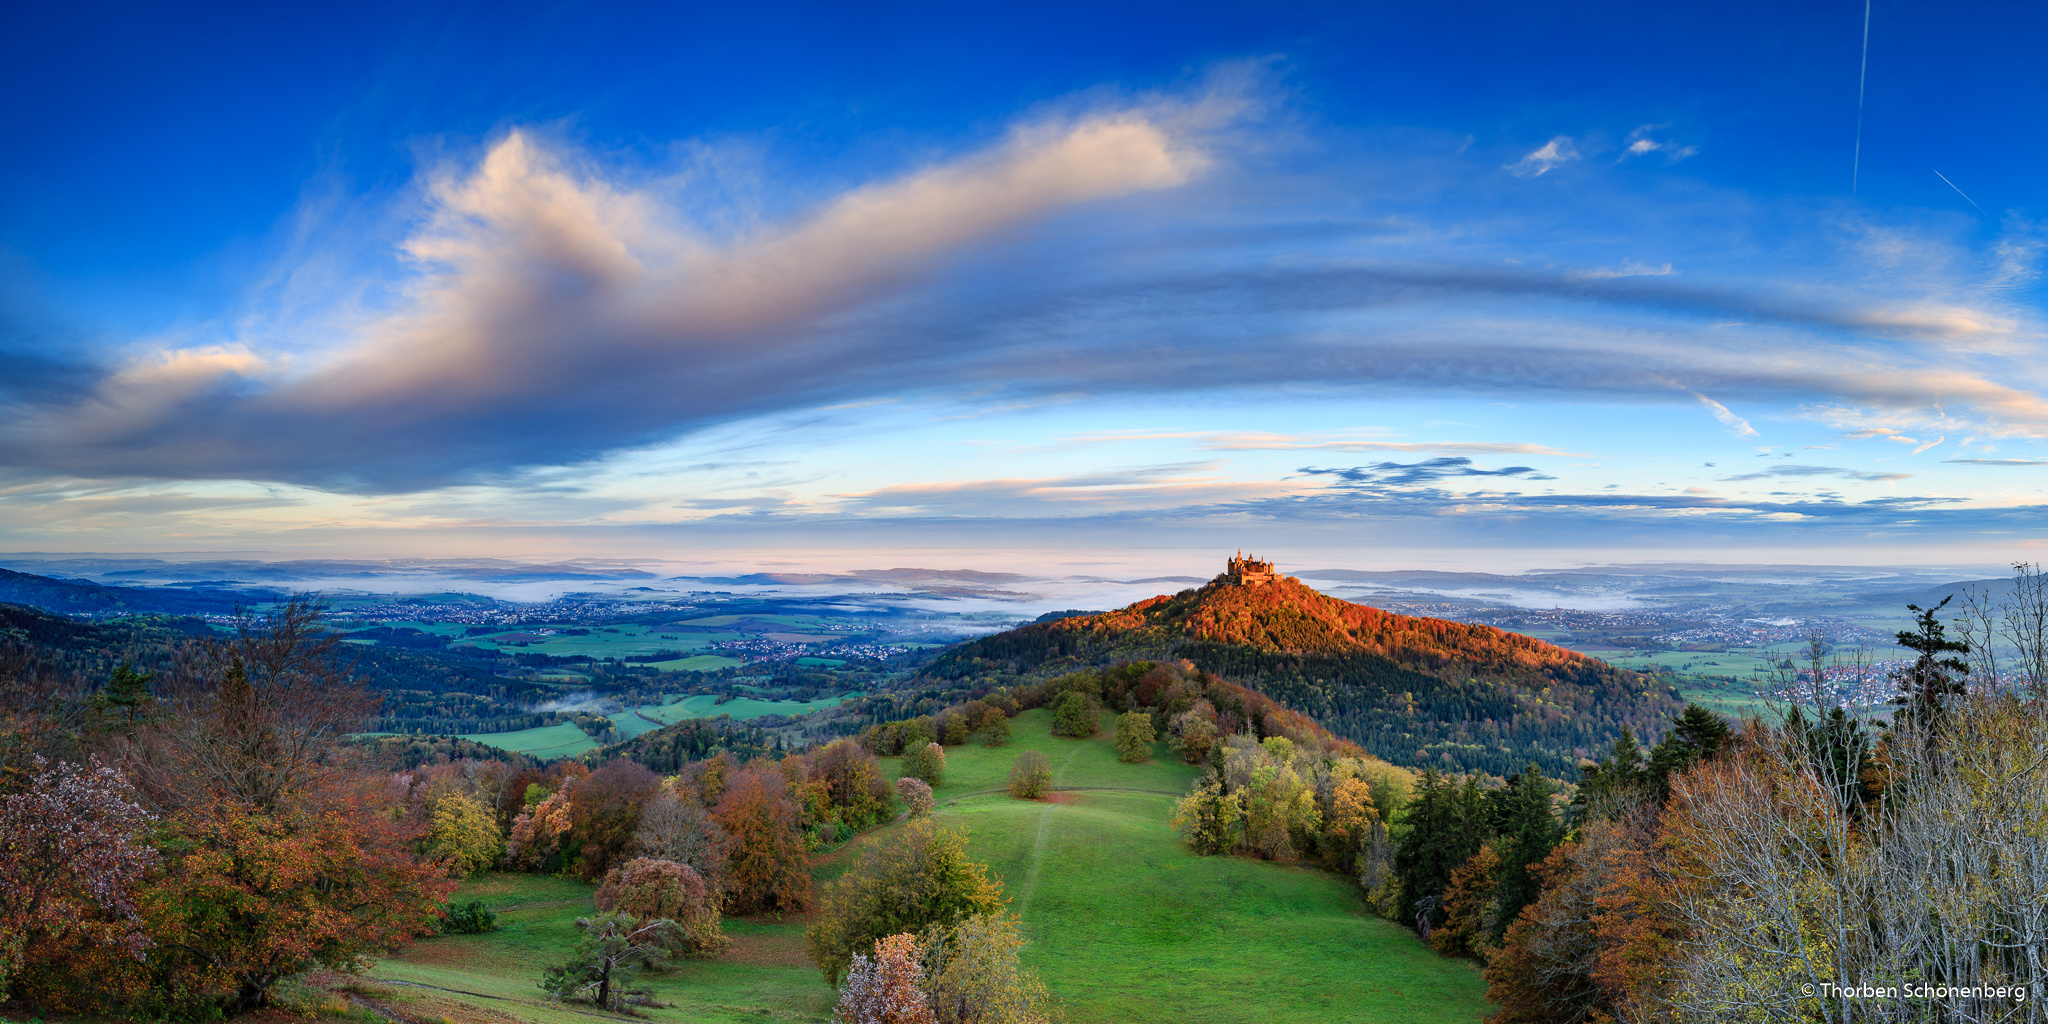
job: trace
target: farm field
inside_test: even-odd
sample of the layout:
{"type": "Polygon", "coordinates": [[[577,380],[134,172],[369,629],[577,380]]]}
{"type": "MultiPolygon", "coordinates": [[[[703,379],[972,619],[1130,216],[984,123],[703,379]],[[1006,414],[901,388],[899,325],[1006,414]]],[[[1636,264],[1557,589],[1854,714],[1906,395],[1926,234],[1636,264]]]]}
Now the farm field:
{"type": "MultiPolygon", "coordinates": [[[[636,706],[608,716],[620,732],[633,737],[682,720],[730,715],[736,720],[747,720],[771,714],[800,715],[831,707],[854,694],[803,701],[777,701],[743,697],[719,705],[711,694],[667,698],[663,703],[636,706]],[[650,721],[641,714],[660,721],[650,721]]],[[[562,724],[508,732],[464,734],[463,738],[503,749],[545,758],[579,755],[599,745],[574,724],[562,724]]]]}
{"type": "MultiPolygon", "coordinates": [[[[1122,765],[1105,734],[1085,741],[1050,736],[1048,713],[1034,710],[1012,720],[1013,740],[1002,748],[948,747],[948,776],[936,792],[939,819],[967,831],[971,856],[991,865],[1031,941],[1024,958],[1062,1001],[1074,1024],[1101,1022],[1348,1021],[1397,1024],[1475,1021],[1490,1009],[1475,965],[1435,955],[1407,931],[1364,911],[1350,882],[1322,871],[1233,858],[1200,858],[1185,850],[1167,823],[1174,799],[1195,776],[1160,746],[1146,765],[1122,765]],[[1026,748],[1048,753],[1060,791],[1048,801],[1017,801],[1002,791],[1011,761],[1026,748]]],[[[544,964],[572,942],[575,917],[590,912],[588,884],[556,878],[494,874],[466,883],[458,898],[479,898],[500,911],[503,929],[495,934],[427,939],[372,968],[374,998],[402,1009],[414,1004],[428,1020],[569,1022],[589,1016],[588,1007],[548,1007],[534,985],[544,964]]],[[[646,1011],[656,1021],[827,1020],[835,995],[801,953],[802,919],[727,920],[733,947],[719,957],[646,978],[665,1007],[646,1011]]],[[[901,827],[888,825],[820,859],[814,872],[822,882],[845,872],[865,847],[901,827]]],[[[902,760],[883,759],[893,778],[902,760]]]]}

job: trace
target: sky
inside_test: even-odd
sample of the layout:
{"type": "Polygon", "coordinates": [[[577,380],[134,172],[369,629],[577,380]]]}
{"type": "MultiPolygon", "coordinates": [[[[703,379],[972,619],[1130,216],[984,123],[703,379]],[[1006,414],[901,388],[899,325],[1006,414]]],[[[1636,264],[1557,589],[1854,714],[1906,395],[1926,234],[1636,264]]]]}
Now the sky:
{"type": "Polygon", "coordinates": [[[1236,547],[1323,566],[1509,569],[1618,560],[1987,565],[2034,559],[2048,532],[2048,361],[2043,361],[2048,66],[2036,54],[2048,11],[2023,4],[1870,3],[1864,4],[1132,4],[629,4],[7,5],[0,27],[0,551],[703,560],[834,569],[878,564],[1195,571],[1236,547]]]}

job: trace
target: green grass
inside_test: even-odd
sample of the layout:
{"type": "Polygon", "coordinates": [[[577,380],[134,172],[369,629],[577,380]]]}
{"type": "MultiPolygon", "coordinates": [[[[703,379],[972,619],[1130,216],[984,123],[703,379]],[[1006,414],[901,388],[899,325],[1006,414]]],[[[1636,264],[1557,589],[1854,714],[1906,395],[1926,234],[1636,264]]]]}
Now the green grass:
{"type": "MultiPolygon", "coordinates": [[[[1109,788],[1147,790],[1173,794],[1186,794],[1200,770],[1183,764],[1163,742],[1154,744],[1152,760],[1135,766],[1121,763],[1112,742],[1115,715],[1105,712],[1099,734],[1091,740],[1052,736],[1050,711],[1035,708],[1011,719],[1012,739],[999,749],[982,746],[978,735],[965,745],[946,748],[946,771],[942,784],[933,791],[939,802],[975,791],[1008,787],[1010,769],[1017,756],[1027,749],[1045,752],[1054,770],[1054,786],[1061,788],[1109,788]]],[[[885,773],[892,781],[902,776],[902,757],[882,758],[885,773]]]]}
{"type": "MultiPolygon", "coordinates": [[[[1167,825],[1173,802],[1197,774],[1159,746],[1148,764],[1124,765],[1117,761],[1107,725],[1096,739],[1076,740],[1049,735],[1050,716],[1041,709],[1013,719],[1013,740],[1003,748],[949,747],[947,779],[936,790],[939,820],[966,830],[971,854],[999,876],[1031,942],[1023,957],[1062,1001],[1073,1024],[1120,1022],[1363,1022],[1367,1024],[1471,1023],[1489,1010],[1475,965],[1437,956],[1406,930],[1365,912],[1350,881],[1320,870],[1233,858],[1194,856],[1167,825]],[[1070,788],[1046,802],[1017,801],[1001,791],[1016,755],[1033,748],[1052,759],[1057,785],[1070,788]]],[[[505,998],[473,1004],[543,1024],[574,1024],[577,1015],[543,1005],[534,984],[543,966],[573,942],[575,917],[589,913],[590,885],[563,879],[493,875],[464,883],[457,899],[479,898],[501,911],[500,933],[430,939],[378,964],[371,975],[505,998]]],[[[727,920],[734,947],[721,957],[645,978],[667,1007],[648,1011],[654,1021],[827,1020],[835,995],[800,955],[803,921],[727,920]]],[[[865,834],[814,870],[821,883],[847,870],[866,845],[887,840],[900,824],[865,834]]],[[[883,761],[893,779],[901,759],[883,761]]]]}
{"type": "Polygon", "coordinates": [[[543,758],[574,756],[594,748],[598,745],[584,732],[574,724],[562,723],[556,725],[506,732],[465,734],[460,737],[506,750],[523,753],[543,758]]]}
{"type": "MultiPolygon", "coordinates": [[[[719,705],[715,696],[702,694],[631,708],[608,716],[621,733],[635,737],[668,724],[690,719],[730,715],[736,720],[747,720],[769,714],[800,715],[833,706],[855,693],[803,702],[738,698],[719,705]],[[661,721],[652,723],[635,713],[642,712],[661,721]]],[[[563,724],[509,732],[465,734],[464,738],[503,749],[543,757],[577,756],[599,745],[574,724],[563,724]]]]}

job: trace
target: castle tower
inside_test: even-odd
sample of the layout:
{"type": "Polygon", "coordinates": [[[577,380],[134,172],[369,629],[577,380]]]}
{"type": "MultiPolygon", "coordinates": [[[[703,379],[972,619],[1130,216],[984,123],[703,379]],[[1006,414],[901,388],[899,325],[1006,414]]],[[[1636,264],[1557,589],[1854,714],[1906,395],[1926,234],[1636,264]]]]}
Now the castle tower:
{"type": "Polygon", "coordinates": [[[1241,550],[1229,560],[1222,581],[1236,586],[1263,586],[1277,582],[1281,578],[1271,562],[1244,555],[1241,550]]]}

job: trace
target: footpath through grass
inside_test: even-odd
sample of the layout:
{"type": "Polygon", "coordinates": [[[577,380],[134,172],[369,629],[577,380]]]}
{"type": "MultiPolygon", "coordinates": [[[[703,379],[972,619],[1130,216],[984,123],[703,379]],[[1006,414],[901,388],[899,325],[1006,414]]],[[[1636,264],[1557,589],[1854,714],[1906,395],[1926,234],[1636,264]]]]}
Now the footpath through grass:
{"type": "MultiPolygon", "coordinates": [[[[1001,748],[949,747],[947,778],[935,791],[940,819],[968,831],[971,854],[997,873],[1032,942],[1024,957],[1061,999],[1072,1022],[1354,1022],[1394,1024],[1473,1022],[1489,1010],[1477,970],[1470,962],[1438,957],[1407,931],[1364,911],[1351,882],[1319,870],[1189,853],[1167,824],[1173,801],[1197,775],[1160,746],[1149,764],[1121,765],[1107,734],[1080,741],[1050,735],[1048,713],[1033,710],[1013,720],[1013,741],[1001,748]],[[1003,792],[1014,757],[1030,748],[1047,753],[1060,788],[1049,801],[1016,801],[1003,792]]],[[[590,913],[590,885],[565,879],[495,874],[465,884],[458,899],[478,898],[501,911],[500,933],[428,939],[377,965],[372,976],[500,997],[489,999],[390,985],[383,1001],[428,1000],[427,1008],[466,1002],[476,1016],[434,1010],[462,1024],[589,1022],[590,1007],[549,1007],[535,984],[543,967],[574,943],[574,918],[590,913]]],[[[644,978],[667,1007],[646,1011],[656,1021],[828,1020],[835,995],[801,953],[802,920],[727,920],[733,947],[720,957],[644,978]]],[[[818,859],[820,883],[847,870],[865,845],[886,839],[898,826],[889,826],[818,859]]],[[[901,759],[883,759],[892,778],[901,773],[901,759]]]]}

